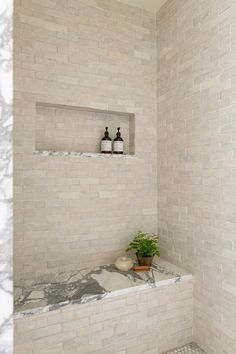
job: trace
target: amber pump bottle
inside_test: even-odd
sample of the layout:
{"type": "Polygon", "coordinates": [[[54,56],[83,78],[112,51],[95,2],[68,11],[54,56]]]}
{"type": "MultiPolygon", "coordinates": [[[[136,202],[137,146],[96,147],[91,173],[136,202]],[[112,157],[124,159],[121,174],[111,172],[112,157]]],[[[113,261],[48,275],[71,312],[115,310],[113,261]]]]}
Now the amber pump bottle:
{"type": "Polygon", "coordinates": [[[101,153],[110,154],[112,153],[112,140],[109,136],[109,134],[108,127],[105,127],[104,137],[102,138],[101,143],[101,153]]]}
{"type": "Polygon", "coordinates": [[[117,130],[116,137],[113,142],[113,153],[116,154],[123,154],[124,150],[124,142],[121,136],[120,129],[120,127],[118,127],[117,130]]]}

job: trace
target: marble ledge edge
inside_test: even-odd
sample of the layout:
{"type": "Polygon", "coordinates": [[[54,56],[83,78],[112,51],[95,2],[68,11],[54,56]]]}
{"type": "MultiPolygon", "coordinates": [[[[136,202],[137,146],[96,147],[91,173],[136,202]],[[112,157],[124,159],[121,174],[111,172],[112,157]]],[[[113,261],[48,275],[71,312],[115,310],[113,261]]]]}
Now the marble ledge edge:
{"type": "Polygon", "coordinates": [[[70,305],[80,305],[92,302],[101,300],[105,298],[107,299],[128,294],[132,293],[136,293],[140,291],[145,290],[152,288],[158,288],[167,285],[175,284],[181,282],[192,280],[193,277],[192,274],[183,275],[169,279],[158,281],[154,283],[150,283],[117,290],[113,290],[109,292],[106,292],[102,294],[93,295],[89,295],[81,299],[74,300],[70,300],[56,304],[51,304],[41,307],[31,309],[14,313],[14,320],[18,319],[28,317],[45,313],[67,307],[70,305]]]}
{"type": "Polygon", "coordinates": [[[69,151],[60,151],[42,150],[34,150],[33,153],[34,156],[49,157],[73,157],[92,158],[97,158],[108,159],[112,158],[125,159],[137,159],[137,155],[123,154],[112,154],[92,153],[77,152],[69,151]]]}

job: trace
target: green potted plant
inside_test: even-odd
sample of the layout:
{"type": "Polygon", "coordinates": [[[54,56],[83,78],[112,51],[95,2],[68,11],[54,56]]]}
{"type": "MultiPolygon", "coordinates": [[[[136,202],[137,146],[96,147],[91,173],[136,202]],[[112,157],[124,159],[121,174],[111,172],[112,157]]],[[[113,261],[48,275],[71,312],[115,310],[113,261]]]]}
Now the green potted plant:
{"type": "Polygon", "coordinates": [[[131,241],[126,251],[128,251],[135,250],[139,265],[151,266],[154,256],[160,256],[160,251],[158,245],[158,239],[157,235],[147,233],[142,231],[143,230],[139,230],[135,233],[133,241],[131,241]]]}

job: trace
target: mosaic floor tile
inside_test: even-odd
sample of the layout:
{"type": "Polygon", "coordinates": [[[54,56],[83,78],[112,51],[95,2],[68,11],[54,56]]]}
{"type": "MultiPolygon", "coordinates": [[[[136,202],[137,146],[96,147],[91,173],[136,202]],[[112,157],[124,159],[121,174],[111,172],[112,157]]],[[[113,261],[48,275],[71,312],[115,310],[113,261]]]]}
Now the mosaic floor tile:
{"type": "Polygon", "coordinates": [[[170,351],[163,353],[164,354],[206,354],[201,348],[194,343],[191,343],[189,344],[179,348],[174,349],[170,351]]]}

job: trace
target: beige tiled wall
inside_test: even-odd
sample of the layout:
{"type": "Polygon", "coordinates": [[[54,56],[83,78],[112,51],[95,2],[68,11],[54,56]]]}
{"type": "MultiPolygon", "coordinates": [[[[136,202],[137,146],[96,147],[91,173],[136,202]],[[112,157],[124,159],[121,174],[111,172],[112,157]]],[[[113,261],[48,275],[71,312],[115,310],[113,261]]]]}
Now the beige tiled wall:
{"type": "Polygon", "coordinates": [[[194,331],[196,340],[210,354],[236,354],[236,348],[236,230],[236,161],[235,156],[236,146],[236,0],[177,0],[167,2],[157,16],[157,34],[158,72],[157,76],[158,108],[158,224],[163,253],[192,271],[195,276],[194,298],[195,296],[194,331]]]}
{"type": "Polygon", "coordinates": [[[47,313],[32,316],[15,320],[15,347],[14,354],[138,354],[158,354],[192,341],[192,280],[183,282],[138,292],[138,293],[101,300],[82,305],[73,305],[47,313]]]}
{"type": "Polygon", "coordinates": [[[51,273],[114,261],[115,257],[123,252],[134,231],[142,227],[152,232],[156,231],[157,200],[156,193],[156,31],[155,16],[112,0],[93,1],[63,0],[15,0],[14,47],[14,207],[14,275],[16,281],[35,279],[51,273]],[[36,102],[42,102],[94,108],[135,114],[136,144],[137,159],[105,159],[65,157],[51,157],[33,156],[35,145],[36,102]]]}

